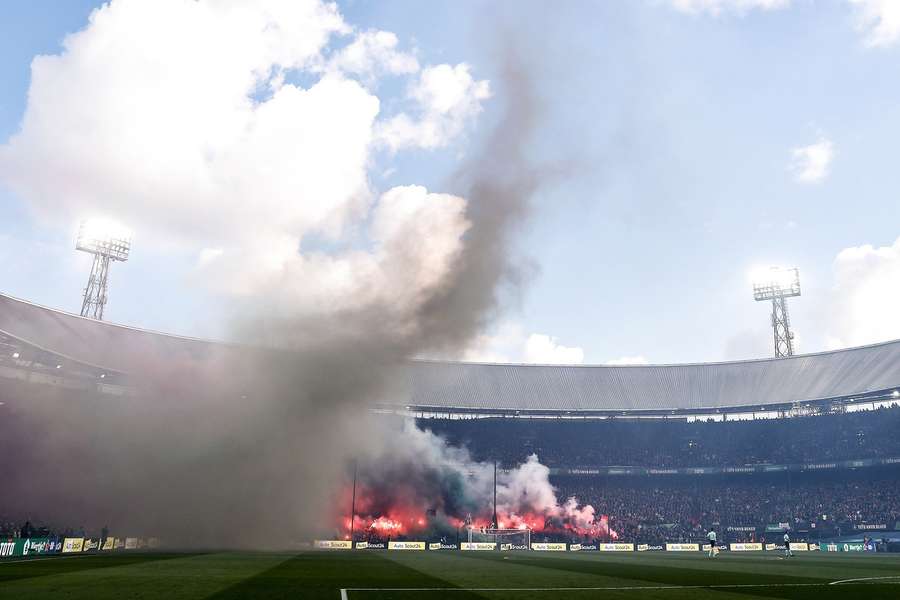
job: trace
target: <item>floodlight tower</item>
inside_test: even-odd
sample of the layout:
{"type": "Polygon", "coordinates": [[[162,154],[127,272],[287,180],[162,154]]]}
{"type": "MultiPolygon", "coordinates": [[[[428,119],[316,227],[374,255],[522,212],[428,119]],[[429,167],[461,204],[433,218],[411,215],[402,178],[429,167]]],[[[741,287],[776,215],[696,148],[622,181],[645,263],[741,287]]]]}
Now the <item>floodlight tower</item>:
{"type": "Polygon", "coordinates": [[[81,223],[76,241],[76,250],[87,252],[93,255],[92,267],[84,293],[80,316],[102,320],[104,310],[108,297],[108,280],[110,261],[127,261],[130,252],[131,240],[130,234],[108,222],[89,220],[81,223]]]}
{"type": "Polygon", "coordinates": [[[774,336],[775,354],[776,358],[793,356],[794,351],[793,334],[790,330],[789,315],[786,298],[801,296],[799,276],[799,270],[795,268],[772,267],[754,276],[753,293],[755,301],[771,301],[772,305],[771,319],[774,336]]]}

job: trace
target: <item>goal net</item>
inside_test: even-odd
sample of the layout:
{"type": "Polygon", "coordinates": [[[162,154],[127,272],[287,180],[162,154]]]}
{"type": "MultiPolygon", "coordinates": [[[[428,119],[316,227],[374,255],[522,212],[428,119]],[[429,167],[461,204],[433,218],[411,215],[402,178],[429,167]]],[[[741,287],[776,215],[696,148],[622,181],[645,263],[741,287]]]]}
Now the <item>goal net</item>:
{"type": "Polygon", "coordinates": [[[488,528],[480,528],[470,527],[468,530],[468,540],[470,543],[475,542],[493,542],[498,544],[499,549],[504,550],[525,550],[530,549],[531,543],[531,529],[510,529],[488,528]]]}

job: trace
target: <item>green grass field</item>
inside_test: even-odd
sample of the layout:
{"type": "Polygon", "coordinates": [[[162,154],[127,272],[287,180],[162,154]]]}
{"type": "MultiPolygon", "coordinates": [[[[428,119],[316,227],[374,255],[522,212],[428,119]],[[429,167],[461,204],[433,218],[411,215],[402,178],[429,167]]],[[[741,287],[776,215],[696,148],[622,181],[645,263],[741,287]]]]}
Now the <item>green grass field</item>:
{"type": "Polygon", "coordinates": [[[350,551],[285,553],[128,554],[62,557],[0,562],[0,598],[147,598],[313,598],[363,600],[394,598],[401,600],[449,598],[455,600],[478,598],[501,599],[593,598],[726,599],[772,598],[828,600],[900,598],[900,555],[804,554],[785,560],[774,554],[723,554],[711,561],[700,553],[498,553],[350,551]]]}

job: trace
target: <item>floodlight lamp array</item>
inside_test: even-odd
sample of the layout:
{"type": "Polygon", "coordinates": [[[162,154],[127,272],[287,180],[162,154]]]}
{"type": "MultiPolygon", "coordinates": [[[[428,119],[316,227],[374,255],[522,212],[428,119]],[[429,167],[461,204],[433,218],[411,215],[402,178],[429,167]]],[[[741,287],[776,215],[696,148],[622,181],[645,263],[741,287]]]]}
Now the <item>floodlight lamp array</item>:
{"type": "Polygon", "coordinates": [[[124,231],[109,227],[103,227],[92,221],[85,221],[81,223],[76,241],[76,249],[85,252],[106,257],[114,261],[127,261],[130,253],[131,241],[130,235],[124,231]]]}
{"type": "Polygon", "coordinates": [[[761,274],[753,284],[753,293],[755,301],[766,301],[781,298],[800,296],[801,292],[799,277],[799,270],[795,268],[785,268],[773,267],[766,272],[761,274]]]}

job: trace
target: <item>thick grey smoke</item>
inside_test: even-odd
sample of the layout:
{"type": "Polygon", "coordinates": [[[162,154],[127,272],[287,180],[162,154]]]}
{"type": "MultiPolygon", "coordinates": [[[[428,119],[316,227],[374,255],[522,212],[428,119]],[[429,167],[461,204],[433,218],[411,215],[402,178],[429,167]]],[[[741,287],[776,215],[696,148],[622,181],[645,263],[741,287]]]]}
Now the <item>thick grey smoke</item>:
{"type": "MultiPolygon", "coordinates": [[[[572,497],[561,503],[549,479],[550,471],[534,454],[516,468],[495,470],[495,465],[474,460],[466,449],[451,446],[442,438],[409,422],[393,432],[376,451],[359,460],[355,470],[356,488],[355,500],[344,497],[338,509],[340,516],[348,515],[347,507],[353,502],[355,508],[354,529],[360,536],[382,538],[393,535],[423,536],[450,536],[467,524],[480,528],[494,524],[493,506],[496,475],[496,526],[507,529],[527,528],[539,532],[564,532],[588,536],[609,534],[605,521],[597,519],[592,506],[579,506],[577,499],[572,497]]],[[[344,533],[348,527],[345,521],[339,533],[344,533]]]]}
{"type": "MultiPolygon", "coordinates": [[[[500,84],[505,100],[504,114],[483,147],[455,177],[456,192],[468,199],[467,217],[471,225],[442,285],[421,291],[428,296],[407,313],[383,297],[331,312],[308,312],[262,306],[259,313],[241,319],[235,327],[241,346],[208,348],[200,355],[161,355],[157,347],[122,347],[137,395],[117,399],[84,397],[54,390],[36,398],[32,387],[16,392],[31,396],[17,416],[15,446],[28,451],[1,459],[9,483],[10,511],[30,513],[71,525],[109,525],[111,532],[155,535],[181,545],[273,547],[304,539],[331,527],[332,504],[346,477],[347,463],[380,445],[386,434],[367,412],[370,403],[404,398],[403,365],[410,356],[460,349],[495,316],[503,286],[519,283],[520,261],[510,252],[510,240],[527,215],[532,195],[542,183],[542,172],[526,156],[539,113],[529,67],[509,51],[500,84]]],[[[416,253],[418,248],[399,239],[393,252],[416,253]]]]}
{"type": "Polygon", "coordinates": [[[456,175],[456,184],[461,186],[463,195],[469,199],[469,217],[473,224],[466,238],[466,249],[457,266],[452,283],[424,306],[422,319],[428,326],[426,331],[429,349],[439,349],[443,345],[458,349],[484,328],[498,306],[498,291],[504,284],[516,287],[521,284],[524,271],[521,259],[513,259],[510,247],[511,238],[527,216],[534,193],[549,176],[547,167],[533,163],[526,154],[541,113],[541,102],[534,89],[534,73],[529,72],[530,65],[519,54],[507,54],[501,70],[505,109],[501,120],[482,148],[456,175]]]}

